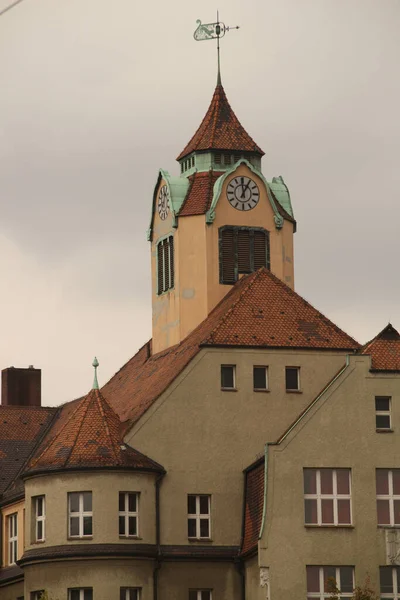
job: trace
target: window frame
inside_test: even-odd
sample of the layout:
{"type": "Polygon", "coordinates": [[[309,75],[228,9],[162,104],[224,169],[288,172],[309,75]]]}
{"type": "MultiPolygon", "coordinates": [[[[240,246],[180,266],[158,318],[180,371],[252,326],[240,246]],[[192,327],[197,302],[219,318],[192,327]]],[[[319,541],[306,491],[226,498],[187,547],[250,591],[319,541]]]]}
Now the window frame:
{"type": "Polygon", "coordinates": [[[124,495],[124,511],[118,510],[118,518],[124,517],[124,523],[125,533],[121,533],[119,529],[119,519],[118,523],[119,538],[139,538],[139,506],[140,492],[119,492],[118,502],[120,502],[121,495],[124,495]],[[129,534],[129,518],[136,518],[136,534],[129,534]],[[129,511],[129,496],[131,495],[136,497],[136,511],[129,511]]]}
{"type": "Polygon", "coordinates": [[[129,587],[121,586],[120,589],[120,600],[141,600],[141,588],[139,587],[129,587]],[[132,592],[134,592],[133,596],[132,592]],[[136,596],[135,598],[135,594],[136,592],[136,596]]]}
{"type": "Polygon", "coordinates": [[[43,588],[42,590],[37,590],[30,592],[30,600],[41,600],[41,598],[44,592],[43,588]]]}
{"type": "Polygon", "coordinates": [[[236,369],[236,364],[221,364],[220,367],[220,377],[221,391],[237,391],[236,369]],[[223,381],[222,380],[222,372],[223,368],[230,368],[232,369],[233,379],[233,386],[231,387],[227,387],[222,385],[223,381]]]}
{"type": "Polygon", "coordinates": [[[377,512],[377,523],[378,527],[400,527],[400,517],[399,522],[395,523],[395,517],[394,502],[400,502],[400,494],[394,494],[393,477],[393,472],[398,471],[400,477],[400,469],[376,468],[376,490],[377,512]],[[378,472],[387,472],[388,476],[388,494],[378,494],[377,483],[378,483],[377,478],[378,472]],[[379,518],[378,501],[389,501],[389,517],[390,523],[380,523],[379,518]]]}
{"type": "Polygon", "coordinates": [[[175,277],[174,264],[175,260],[174,239],[174,234],[169,234],[157,240],[156,247],[156,276],[157,296],[162,296],[162,295],[170,292],[175,286],[175,277]],[[162,269],[161,278],[160,277],[160,264],[162,269]],[[168,280],[165,276],[168,269],[168,280]]]}
{"type": "Polygon", "coordinates": [[[189,529],[188,532],[188,540],[211,540],[211,494],[187,494],[187,500],[188,506],[189,504],[189,497],[194,497],[196,504],[196,513],[189,513],[189,506],[187,508],[187,518],[188,530],[189,528],[189,520],[196,520],[196,536],[189,536],[189,529]],[[208,501],[208,513],[200,513],[200,499],[205,497],[208,501]],[[201,520],[208,521],[208,536],[201,536],[201,520]]]}
{"type": "Polygon", "coordinates": [[[299,366],[285,366],[285,389],[286,393],[298,393],[302,391],[301,388],[301,382],[300,373],[301,367],[299,366]],[[287,385],[287,372],[289,369],[294,370],[296,370],[297,374],[297,388],[288,388],[287,385]]]}
{"type": "Polygon", "coordinates": [[[392,396],[375,396],[374,400],[375,404],[375,426],[377,432],[389,432],[393,431],[392,426],[392,416],[391,412],[392,408],[392,396]],[[377,400],[381,400],[383,399],[388,400],[389,404],[389,408],[387,411],[377,410],[377,400]],[[384,416],[389,417],[389,427],[378,427],[377,420],[379,416],[384,416]]]}
{"type": "MultiPolygon", "coordinates": [[[[354,566],[348,565],[342,565],[338,566],[334,565],[307,565],[306,570],[310,568],[319,568],[319,592],[310,592],[307,584],[307,600],[326,600],[332,598],[332,592],[325,591],[324,568],[330,568],[335,569],[335,579],[337,588],[341,589],[340,573],[340,569],[345,568],[352,568],[353,590],[350,592],[340,592],[340,600],[347,598],[351,599],[353,596],[355,584],[355,571],[354,566]]],[[[308,577],[307,582],[308,584],[308,577]]]]}
{"type": "Polygon", "coordinates": [[[264,392],[269,391],[269,375],[268,366],[262,365],[253,365],[253,391],[258,392],[264,392]],[[265,380],[266,386],[263,388],[259,387],[255,387],[255,370],[258,369],[264,369],[265,373],[265,380]]]}
{"type": "Polygon", "coordinates": [[[92,491],[87,491],[75,492],[68,492],[68,538],[75,539],[87,539],[93,537],[93,496],[92,491]],[[79,518],[79,534],[75,535],[71,534],[71,518],[79,518]],[[79,501],[79,511],[71,513],[71,500],[73,495],[78,495],[79,501]],[[92,510],[90,511],[84,511],[84,494],[91,494],[92,510]],[[84,519],[89,517],[91,518],[91,534],[84,534],[84,519]]]}
{"type": "Polygon", "coordinates": [[[92,600],[93,598],[93,588],[91,587],[78,588],[74,587],[76,588],[68,588],[68,600],[72,600],[71,596],[71,592],[75,591],[79,591],[79,600],[85,600],[85,592],[87,591],[91,591],[92,593],[92,600]]]}
{"type": "Polygon", "coordinates": [[[7,542],[8,556],[7,558],[8,566],[14,565],[18,559],[18,512],[7,515],[7,542]]]}
{"type": "Polygon", "coordinates": [[[352,478],[351,469],[347,468],[303,468],[303,481],[305,485],[305,477],[306,471],[316,471],[316,494],[304,492],[304,518],[305,526],[310,527],[349,527],[353,526],[352,497],[352,478]],[[349,494],[338,494],[337,489],[337,471],[348,471],[349,494]],[[321,492],[321,471],[332,470],[332,494],[326,494],[321,492]],[[350,522],[346,523],[339,522],[338,514],[339,515],[338,500],[349,500],[350,512],[350,522]],[[316,500],[317,506],[317,523],[310,523],[306,521],[306,512],[305,508],[307,500],[316,500]],[[328,523],[322,522],[322,500],[332,500],[333,506],[333,523],[328,523]]]}
{"type": "Polygon", "coordinates": [[[34,525],[34,537],[35,543],[40,543],[45,541],[46,537],[46,508],[45,495],[39,495],[32,498],[34,505],[34,516],[35,520],[34,525]],[[42,499],[42,515],[38,515],[38,501],[42,499]],[[39,522],[43,523],[42,524],[42,537],[39,538],[38,532],[39,522]]]}
{"type": "Polygon", "coordinates": [[[254,249],[254,232],[262,232],[265,236],[265,250],[266,254],[265,259],[265,268],[270,269],[270,232],[262,227],[252,227],[232,225],[226,225],[219,228],[218,232],[219,240],[219,283],[222,285],[234,285],[239,279],[239,275],[255,272],[254,263],[255,256],[254,249]],[[231,230],[233,235],[233,251],[234,271],[233,280],[229,281],[224,278],[223,257],[224,253],[223,240],[223,235],[226,230],[231,230]],[[249,258],[250,266],[250,270],[239,270],[238,247],[238,235],[239,231],[249,231],[249,250],[250,254],[249,258]]]}
{"type": "Polygon", "coordinates": [[[400,591],[398,591],[400,583],[400,567],[391,565],[379,566],[379,595],[381,600],[400,600],[400,591]],[[389,593],[390,592],[383,592],[382,589],[381,576],[382,570],[391,570],[392,587],[393,591],[389,593]]]}
{"type": "Polygon", "coordinates": [[[195,593],[196,595],[196,600],[203,600],[203,593],[208,593],[209,595],[209,600],[212,600],[212,589],[208,588],[200,588],[202,589],[194,588],[190,588],[189,591],[189,600],[190,600],[190,598],[191,594],[195,593]]]}

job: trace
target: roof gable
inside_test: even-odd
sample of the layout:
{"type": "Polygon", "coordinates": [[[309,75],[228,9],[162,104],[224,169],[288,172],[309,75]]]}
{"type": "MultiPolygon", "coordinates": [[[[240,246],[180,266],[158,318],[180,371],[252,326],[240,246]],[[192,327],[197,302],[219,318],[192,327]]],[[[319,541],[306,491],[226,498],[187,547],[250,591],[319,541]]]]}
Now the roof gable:
{"type": "Polygon", "coordinates": [[[178,215],[179,216],[190,216],[204,214],[209,210],[213,197],[214,184],[223,173],[210,170],[203,172],[197,172],[189,177],[190,185],[186,197],[178,215]]]}
{"type": "Polygon", "coordinates": [[[389,371],[400,372],[400,333],[389,323],[379,334],[364,346],[361,353],[371,356],[371,369],[379,371],[389,371]]]}
{"type": "Polygon", "coordinates": [[[237,118],[230,105],[227,99],[223,86],[218,83],[206,114],[194,135],[184,149],[177,158],[178,161],[194,151],[221,150],[227,150],[248,152],[255,153],[261,156],[265,154],[245,130],[237,118]]]}

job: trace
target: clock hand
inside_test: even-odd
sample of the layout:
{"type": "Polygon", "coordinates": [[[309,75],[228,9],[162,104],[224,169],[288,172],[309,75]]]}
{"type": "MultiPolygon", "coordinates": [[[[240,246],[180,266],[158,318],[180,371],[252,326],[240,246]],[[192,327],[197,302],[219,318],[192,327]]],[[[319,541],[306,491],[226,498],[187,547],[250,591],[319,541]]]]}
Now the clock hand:
{"type": "Polygon", "coordinates": [[[246,186],[244,186],[243,182],[242,185],[242,191],[243,189],[241,196],[241,198],[245,198],[245,194],[247,189],[248,189],[250,184],[250,179],[246,186]]]}

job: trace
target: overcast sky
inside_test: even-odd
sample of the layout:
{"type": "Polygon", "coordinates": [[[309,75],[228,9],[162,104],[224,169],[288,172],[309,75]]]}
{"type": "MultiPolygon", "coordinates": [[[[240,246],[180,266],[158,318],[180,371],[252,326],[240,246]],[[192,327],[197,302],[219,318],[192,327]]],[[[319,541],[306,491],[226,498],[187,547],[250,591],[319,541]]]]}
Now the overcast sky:
{"type": "MultiPolygon", "coordinates": [[[[209,104],[216,82],[215,42],[195,42],[192,36],[198,18],[207,23],[215,19],[216,2],[181,0],[26,0],[0,17],[0,165],[1,367],[34,365],[42,369],[44,404],[58,404],[85,393],[91,386],[93,355],[99,356],[99,380],[104,384],[151,335],[149,246],[146,239],[153,189],[160,166],[177,175],[176,157],[197,128],[209,104]]],[[[266,152],[262,167],[267,178],[281,174],[289,186],[298,227],[295,239],[295,274],[297,291],[360,342],[366,342],[390,321],[400,329],[399,233],[400,211],[400,76],[400,0],[217,0],[221,18],[227,25],[240,25],[242,29],[228,33],[222,41],[222,79],[229,101],[247,131],[266,152]]],[[[0,0],[0,11],[12,1],[0,0]]]]}

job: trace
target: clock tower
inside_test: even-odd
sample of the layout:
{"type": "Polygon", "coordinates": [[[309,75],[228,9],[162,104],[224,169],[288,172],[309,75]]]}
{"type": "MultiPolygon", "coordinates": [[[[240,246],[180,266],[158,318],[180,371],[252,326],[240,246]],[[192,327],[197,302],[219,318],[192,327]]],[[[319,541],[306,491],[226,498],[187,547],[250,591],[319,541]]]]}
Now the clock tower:
{"type": "Polygon", "coordinates": [[[293,235],[296,227],[289,191],[282,177],[275,177],[268,182],[262,173],[261,160],[264,153],[245,130],[231,108],[219,78],[217,85],[207,112],[199,127],[177,159],[180,165],[180,176],[173,176],[161,169],[154,190],[151,221],[147,236],[151,243],[153,355],[179,343],[204,320],[241,277],[262,267],[269,269],[289,286],[294,288],[293,235]]]}

